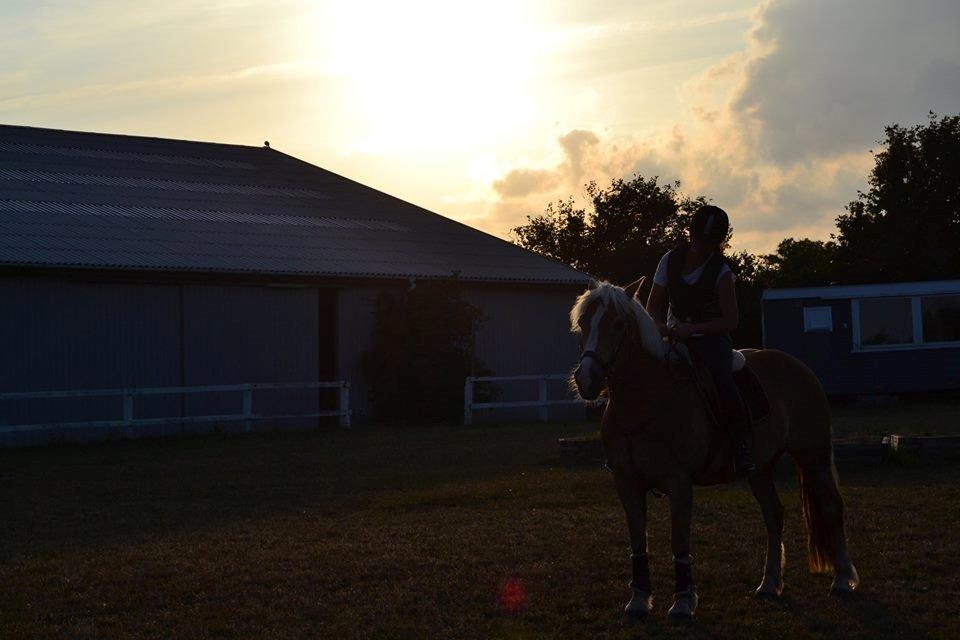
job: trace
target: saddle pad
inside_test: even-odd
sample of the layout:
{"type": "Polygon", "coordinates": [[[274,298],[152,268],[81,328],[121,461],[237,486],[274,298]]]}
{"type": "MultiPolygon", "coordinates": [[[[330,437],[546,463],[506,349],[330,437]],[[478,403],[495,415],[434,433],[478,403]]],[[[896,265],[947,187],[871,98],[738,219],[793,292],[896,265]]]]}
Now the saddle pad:
{"type": "MultiPolygon", "coordinates": [[[[695,360],[686,344],[682,343],[676,343],[668,350],[668,361],[672,367],[682,364],[693,365],[695,360]]],[[[746,367],[746,352],[756,351],[754,349],[733,349],[731,368],[734,373],[738,372],[746,367]]]]}
{"type": "Polygon", "coordinates": [[[734,373],[734,380],[740,392],[742,399],[748,410],[751,420],[754,425],[769,415],[770,407],[768,398],[758,378],[751,368],[748,366],[734,373]]]}

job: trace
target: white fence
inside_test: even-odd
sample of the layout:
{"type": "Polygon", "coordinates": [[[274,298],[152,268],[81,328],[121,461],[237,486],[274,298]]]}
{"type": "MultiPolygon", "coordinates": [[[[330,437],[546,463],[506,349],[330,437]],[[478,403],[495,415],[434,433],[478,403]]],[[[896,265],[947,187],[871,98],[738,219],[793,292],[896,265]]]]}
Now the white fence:
{"type": "Polygon", "coordinates": [[[547,382],[553,380],[567,380],[570,374],[546,374],[540,375],[466,377],[464,392],[464,425],[471,425],[473,421],[473,411],[480,410],[510,408],[539,407],[539,420],[545,423],[548,419],[548,408],[552,406],[581,404],[581,400],[569,399],[548,400],[547,382]],[[474,384],[478,382],[510,382],[513,381],[537,381],[538,395],[537,400],[519,401],[486,402],[482,403],[474,402],[474,384]]]}
{"type": "Polygon", "coordinates": [[[349,406],[349,383],[345,381],[330,382],[280,383],[253,383],[207,386],[82,390],[0,393],[0,402],[20,400],[107,397],[122,397],[122,418],[118,420],[108,420],[42,424],[0,425],[0,434],[58,428],[134,427],[144,425],[211,422],[244,422],[246,429],[251,430],[253,420],[307,418],[339,416],[340,427],[349,428],[351,413],[349,406]],[[241,413],[232,414],[164,417],[160,418],[137,418],[135,412],[135,398],[148,396],[236,392],[241,394],[240,399],[241,413]],[[318,411],[305,413],[261,415],[254,412],[254,392],[261,390],[289,390],[334,388],[339,389],[339,401],[337,410],[318,411]]]}

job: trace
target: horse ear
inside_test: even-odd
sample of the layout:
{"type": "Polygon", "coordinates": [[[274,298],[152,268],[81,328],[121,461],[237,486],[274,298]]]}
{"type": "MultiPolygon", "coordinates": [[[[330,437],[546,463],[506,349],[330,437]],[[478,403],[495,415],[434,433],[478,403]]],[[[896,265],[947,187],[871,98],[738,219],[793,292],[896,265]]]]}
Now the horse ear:
{"type": "Polygon", "coordinates": [[[645,276],[641,276],[639,279],[629,284],[624,287],[626,294],[632,298],[636,298],[645,281],[645,276]]]}

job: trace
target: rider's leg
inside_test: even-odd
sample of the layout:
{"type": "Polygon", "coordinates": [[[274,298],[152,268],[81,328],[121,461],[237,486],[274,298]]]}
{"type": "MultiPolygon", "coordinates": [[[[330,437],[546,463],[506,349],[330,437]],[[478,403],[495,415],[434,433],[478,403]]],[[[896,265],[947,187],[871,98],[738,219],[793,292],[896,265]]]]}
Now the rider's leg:
{"type": "Polygon", "coordinates": [[[695,337],[688,342],[689,346],[711,372],[717,388],[721,413],[720,419],[730,433],[734,443],[735,468],[738,475],[748,474],[756,469],[752,457],[751,437],[752,431],[749,416],[733,377],[732,368],[732,344],[729,336],[721,335],[695,337]]]}
{"type": "Polygon", "coordinates": [[[734,443],[735,468],[737,475],[746,475],[752,473],[756,468],[752,454],[752,427],[748,413],[737,388],[732,379],[732,375],[728,375],[730,379],[723,393],[727,397],[720,401],[727,406],[727,425],[734,443]]]}

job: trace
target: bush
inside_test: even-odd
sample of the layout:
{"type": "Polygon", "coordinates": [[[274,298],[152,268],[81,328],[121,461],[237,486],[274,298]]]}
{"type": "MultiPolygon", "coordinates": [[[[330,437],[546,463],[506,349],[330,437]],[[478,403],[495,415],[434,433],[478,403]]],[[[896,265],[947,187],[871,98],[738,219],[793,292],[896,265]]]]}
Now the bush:
{"type": "Polygon", "coordinates": [[[432,421],[457,422],[462,417],[464,380],[468,376],[490,375],[474,354],[474,337],[484,318],[480,310],[463,299],[459,278],[455,274],[450,278],[432,281],[419,281],[409,290],[402,292],[382,292],[377,296],[375,312],[376,321],[374,348],[363,355],[363,364],[377,416],[382,419],[402,421],[432,421]]]}

